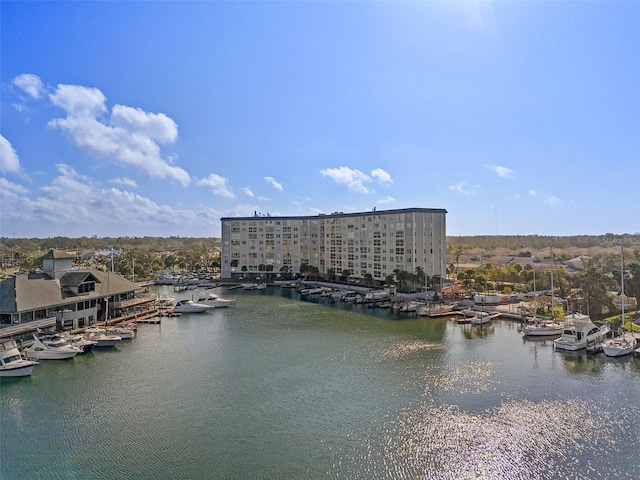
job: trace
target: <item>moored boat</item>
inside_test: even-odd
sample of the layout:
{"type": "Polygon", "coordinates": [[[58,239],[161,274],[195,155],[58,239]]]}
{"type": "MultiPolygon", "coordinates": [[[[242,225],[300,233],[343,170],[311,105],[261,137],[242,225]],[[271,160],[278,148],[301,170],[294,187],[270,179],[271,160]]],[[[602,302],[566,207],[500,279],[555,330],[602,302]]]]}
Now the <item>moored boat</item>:
{"type": "Polygon", "coordinates": [[[60,334],[49,334],[41,332],[35,332],[33,335],[33,344],[26,349],[26,356],[29,358],[53,360],[68,359],[74,357],[81,352],[80,348],[72,345],[68,342],[60,334]]]}
{"type": "Polygon", "coordinates": [[[30,360],[23,358],[14,340],[4,340],[0,342],[0,377],[16,377],[31,376],[33,369],[39,363],[36,361],[30,360]]]}
{"type": "Polygon", "coordinates": [[[563,331],[563,324],[559,323],[552,319],[533,319],[522,327],[522,333],[526,336],[550,336],[561,335],[563,331]]]}
{"type": "Polygon", "coordinates": [[[203,313],[214,308],[213,306],[197,303],[191,300],[179,300],[173,308],[173,311],[177,313],[203,313]]]}
{"type": "Polygon", "coordinates": [[[471,320],[471,324],[476,325],[485,325],[491,323],[492,319],[492,317],[489,313],[485,312],[477,311],[471,320]]]}
{"type": "Polygon", "coordinates": [[[93,327],[85,330],[85,338],[92,341],[96,342],[95,347],[97,348],[112,347],[117,345],[122,339],[120,336],[107,332],[107,330],[103,328],[97,328],[93,327]]]}
{"type": "Polygon", "coordinates": [[[562,333],[560,337],[554,340],[554,348],[571,351],[581,350],[591,344],[596,344],[604,340],[605,336],[610,333],[610,328],[606,325],[598,326],[593,323],[588,315],[576,313],[565,316],[562,333]]]}
{"type": "Polygon", "coordinates": [[[201,304],[208,305],[215,308],[221,308],[228,307],[236,303],[234,299],[223,298],[212,292],[204,292],[198,291],[198,297],[194,301],[201,304]]]}

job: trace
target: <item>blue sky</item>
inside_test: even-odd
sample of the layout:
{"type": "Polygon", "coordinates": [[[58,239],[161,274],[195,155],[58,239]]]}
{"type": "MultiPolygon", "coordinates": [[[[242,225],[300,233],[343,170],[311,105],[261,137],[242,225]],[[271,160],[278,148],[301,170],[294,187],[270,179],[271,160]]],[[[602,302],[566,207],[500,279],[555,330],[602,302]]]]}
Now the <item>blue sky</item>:
{"type": "Polygon", "coordinates": [[[0,235],[7,237],[92,236],[220,236],[220,217],[254,214],[307,215],[417,207],[446,209],[448,235],[571,235],[639,232],[640,224],[637,202],[640,168],[640,1],[450,2],[23,2],[1,1],[0,235]]]}

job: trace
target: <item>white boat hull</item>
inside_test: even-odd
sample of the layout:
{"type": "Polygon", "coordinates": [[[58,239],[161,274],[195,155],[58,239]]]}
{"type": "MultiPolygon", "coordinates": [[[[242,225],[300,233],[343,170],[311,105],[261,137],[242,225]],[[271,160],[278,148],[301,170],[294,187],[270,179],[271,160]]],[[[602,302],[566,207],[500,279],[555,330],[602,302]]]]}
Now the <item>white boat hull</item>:
{"type": "Polygon", "coordinates": [[[19,361],[13,362],[9,365],[0,367],[0,377],[18,377],[29,376],[33,373],[33,369],[38,363],[27,360],[21,360],[19,361]]]}
{"type": "Polygon", "coordinates": [[[524,327],[522,331],[525,336],[552,336],[561,335],[563,331],[562,325],[547,325],[537,326],[528,326],[524,327]]]}
{"type": "Polygon", "coordinates": [[[607,341],[603,345],[603,350],[606,355],[612,357],[617,357],[627,355],[633,353],[636,347],[635,339],[632,340],[619,338],[615,338],[607,341]]]}
{"type": "Polygon", "coordinates": [[[74,347],[74,350],[58,350],[54,351],[50,350],[44,350],[30,347],[26,349],[26,354],[28,358],[33,358],[41,360],[60,360],[69,359],[75,357],[81,351],[74,347]]]}

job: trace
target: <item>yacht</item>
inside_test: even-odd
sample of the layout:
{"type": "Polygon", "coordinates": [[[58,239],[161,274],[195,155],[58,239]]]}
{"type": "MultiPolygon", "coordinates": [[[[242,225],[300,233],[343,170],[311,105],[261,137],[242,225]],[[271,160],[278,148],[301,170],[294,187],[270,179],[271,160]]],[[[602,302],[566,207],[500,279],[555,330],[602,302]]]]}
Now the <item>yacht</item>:
{"type": "Polygon", "coordinates": [[[127,325],[120,325],[116,326],[107,327],[107,333],[121,337],[122,340],[130,339],[134,338],[136,333],[134,328],[127,325]]]}
{"type": "Polygon", "coordinates": [[[32,345],[26,349],[26,354],[28,358],[57,360],[62,359],[67,359],[75,357],[82,350],[66,341],[64,337],[58,334],[49,334],[41,332],[36,332],[32,335],[34,340],[32,345]]]}
{"type": "Polygon", "coordinates": [[[593,323],[588,315],[577,313],[573,313],[566,316],[564,320],[563,329],[560,337],[554,340],[554,348],[559,349],[573,351],[579,350],[585,348],[590,344],[596,344],[603,341],[605,337],[610,331],[609,326],[598,326],[593,323]]]}
{"type": "Polygon", "coordinates": [[[104,328],[91,327],[86,329],[84,335],[86,339],[96,342],[95,345],[96,348],[112,347],[117,345],[122,339],[120,336],[109,332],[104,328]]]}
{"type": "Polygon", "coordinates": [[[197,303],[191,300],[179,300],[173,308],[173,311],[177,313],[203,313],[216,307],[200,303],[197,303]]]}
{"type": "Polygon", "coordinates": [[[33,369],[38,363],[37,361],[28,360],[23,358],[14,340],[4,340],[0,342],[0,377],[12,377],[31,376],[33,369]]]}
{"type": "Polygon", "coordinates": [[[196,302],[197,303],[208,305],[215,308],[219,308],[228,307],[235,303],[235,299],[231,299],[223,298],[212,292],[202,292],[198,291],[198,295],[196,302]]]}
{"type": "Polygon", "coordinates": [[[97,343],[96,341],[90,340],[86,338],[81,334],[70,334],[61,334],[66,341],[72,345],[78,347],[81,351],[81,353],[86,353],[90,352],[97,343]]]}

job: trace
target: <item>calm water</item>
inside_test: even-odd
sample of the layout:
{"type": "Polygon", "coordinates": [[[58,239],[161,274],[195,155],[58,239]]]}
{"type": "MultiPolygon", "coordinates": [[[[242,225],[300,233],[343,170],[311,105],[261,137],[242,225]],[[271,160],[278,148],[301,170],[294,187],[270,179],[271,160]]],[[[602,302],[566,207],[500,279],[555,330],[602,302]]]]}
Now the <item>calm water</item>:
{"type": "Polygon", "coordinates": [[[137,338],[112,349],[96,351],[68,361],[41,361],[31,378],[1,380],[1,478],[6,479],[391,479],[544,479],[569,478],[639,478],[640,360],[629,357],[623,360],[555,352],[550,341],[523,341],[514,322],[496,321],[489,327],[458,325],[451,320],[418,318],[400,319],[387,312],[349,305],[299,301],[296,292],[274,288],[263,292],[218,292],[237,299],[236,307],[163,320],[161,325],[139,325],[137,338]]]}

